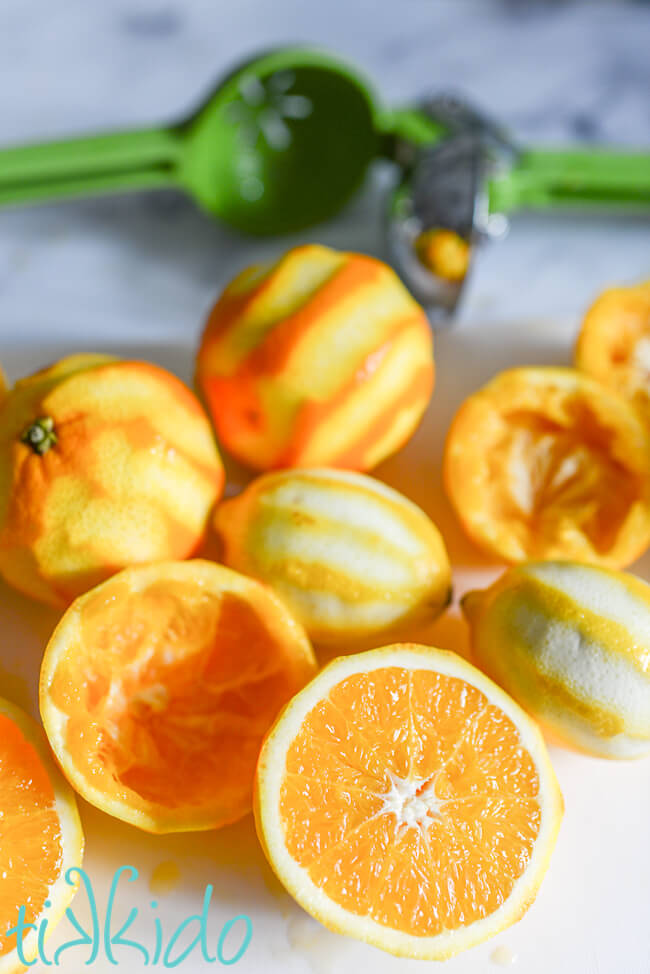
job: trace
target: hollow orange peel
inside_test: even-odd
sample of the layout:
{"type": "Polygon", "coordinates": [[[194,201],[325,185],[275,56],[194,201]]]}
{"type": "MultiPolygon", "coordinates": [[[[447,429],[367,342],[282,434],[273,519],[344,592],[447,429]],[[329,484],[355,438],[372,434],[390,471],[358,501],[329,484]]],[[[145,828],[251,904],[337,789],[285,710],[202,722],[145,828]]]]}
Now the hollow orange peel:
{"type": "Polygon", "coordinates": [[[45,649],[40,676],[40,711],[50,744],[67,779],[86,800],[119,819],[155,833],[210,829],[234,822],[251,810],[254,772],[262,738],[282,705],[315,673],[316,665],[307,636],[277,597],[262,584],[212,562],[196,560],[130,567],[76,600],[63,616],[45,649]]]}
{"type": "Polygon", "coordinates": [[[650,541],[650,438],[634,408],[597,381],[573,368],[523,367],[503,371],[463,402],[452,421],[444,447],[443,476],[446,492],[465,530],[478,545],[502,561],[515,562],[543,558],[583,560],[615,568],[624,567],[644,552],[650,541]]]}

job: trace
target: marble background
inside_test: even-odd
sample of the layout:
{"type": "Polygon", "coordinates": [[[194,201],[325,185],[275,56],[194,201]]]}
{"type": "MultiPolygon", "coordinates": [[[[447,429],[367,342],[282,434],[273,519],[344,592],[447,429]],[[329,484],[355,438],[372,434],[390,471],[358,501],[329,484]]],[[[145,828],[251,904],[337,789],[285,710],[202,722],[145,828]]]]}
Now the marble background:
{"type": "MultiPolygon", "coordinates": [[[[0,144],[157,122],[178,117],[195,104],[223,70],[251,51],[288,41],[312,41],[348,56],[369,74],[387,102],[400,103],[424,91],[453,88],[465,92],[503,120],[518,138],[543,143],[593,142],[650,145],[650,6],[642,3],[526,3],[519,0],[339,0],[165,0],[2,0],[0,7],[0,144]]],[[[4,344],[44,335],[93,345],[93,334],[135,341],[193,341],[213,296],[234,271],[257,257],[278,254],[284,242],[246,240],[215,224],[175,193],[147,194],[0,212],[0,338],[4,344]]],[[[507,239],[481,252],[456,326],[559,315],[577,317],[596,291],[609,282],[633,279],[648,273],[650,238],[648,219],[519,215],[507,239]]],[[[382,255],[381,189],[371,177],[365,190],[338,219],[288,240],[311,239],[382,255]]]]}

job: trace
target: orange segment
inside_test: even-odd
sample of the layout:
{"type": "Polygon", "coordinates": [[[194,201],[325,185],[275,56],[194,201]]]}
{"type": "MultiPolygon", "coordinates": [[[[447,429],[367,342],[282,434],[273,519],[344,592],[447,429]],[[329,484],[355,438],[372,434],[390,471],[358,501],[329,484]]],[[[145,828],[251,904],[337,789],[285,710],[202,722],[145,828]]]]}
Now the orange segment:
{"type": "MultiPolygon", "coordinates": [[[[26,714],[0,699],[0,973],[24,970],[18,961],[16,935],[6,936],[8,930],[17,924],[20,907],[25,906],[25,923],[39,924],[44,916],[48,922],[48,934],[54,928],[75,893],[77,884],[67,885],[64,875],[69,868],[82,865],[83,837],[73,794],[56,768],[39,727],[26,714]]],[[[25,955],[29,960],[36,955],[36,936],[33,932],[24,939],[25,955]]]]}
{"type": "Polygon", "coordinates": [[[210,562],[194,561],[127,570],[76,601],[63,618],[47,648],[41,673],[41,712],[50,741],[70,781],[90,801],[118,817],[155,832],[218,827],[239,818],[251,809],[253,775],[262,738],[282,705],[306,682],[316,669],[308,639],[278,599],[258,583],[210,562]]]}
{"type": "Polygon", "coordinates": [[[632,407],[595,380],[573,369],[533,367],[506,370],[464,401],[453,420],[446,441],[443,472],[446,490],[466,531],[475,542],[501,560],[519,562],[534,558],[576,559],[618,568],[631,562],[645,550],[650,539],[650,442],[642,423],[632,407]]]}
{"type": "Polygon", "coordinates": [[[529,718],[494,684],[459,657],[438,649],[402,644],[334,661],[288,705],[266,740],[258,766],[256,812],[259,835],[277,875],[304,908],[332,929],[358,937],[399,955],[434,959],[448,956],[489,936],[520,917],[533,899],[554,844],[562,812],[561,797],[541,736],[529,718]]]}

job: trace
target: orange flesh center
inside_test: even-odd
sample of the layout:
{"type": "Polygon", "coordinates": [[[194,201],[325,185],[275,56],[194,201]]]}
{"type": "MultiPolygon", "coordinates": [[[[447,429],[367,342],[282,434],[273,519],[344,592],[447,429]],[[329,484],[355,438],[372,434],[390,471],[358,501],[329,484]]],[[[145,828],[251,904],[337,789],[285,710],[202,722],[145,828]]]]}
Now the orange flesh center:
{"type": "Polygon", "coordinates": [[[643,496],[642,479],[618,461],[612,452],[613,430],[604,426],[588,408],[576,402],[571,411],[571,425],[563,426],[537,412],[512,410],[504,416],[501,435],[490,445],[486,479],[494,517],[500,521],[509,521],[514,533],[530,556],[543,555],[548,543],[559,539],[567,526],[573,531],[577,526],[596,551],[605,552],[612,548],[632,505],[643,496]],[[507,492],[500,489],[504,483],[504,470],[507,492]]]}
{"type": "Polygon", "coordinates": [[[6,715],[0,715],[0,957],[16,949],[16,936],[6,937],[6,931],[16,925],[20,906],[26,906],[26,922],[34,922],[41,914],[50,889],[58,877],[62,859],[61,831],[52,785],[33,745],[26,739],[18,726],[6,715]]]}
{"type": "Polygon", "coordinates": [[[256,610],[242,598],[227,592],[213,593],[198,585],[159,582],[133,597],[125,586],[86,603],[79,637],[58,667],[50,690],[54,705],[68,715],[64,744],[81,776],[110,796],[139,808],[151,803],[172,810],[176,808],[216,809],[225,816],[243,814],[250,799],[254,770],[262,737],[282,704],[299,688],[287,653],[256,610]]]}
{"type": "Polygon", "coordinates": [[[478,690],[462,680],[430,671],[392,667],[349,677],[337,685],[308,715],[288,751],[279,807],[288,851],[332,900],[354,914],[367,916],[383,925],[415,936],[431,936],[472,923],[492,913],[504,902],[529,863],[541,823],[538,774],[514,724],[478,690]]]}

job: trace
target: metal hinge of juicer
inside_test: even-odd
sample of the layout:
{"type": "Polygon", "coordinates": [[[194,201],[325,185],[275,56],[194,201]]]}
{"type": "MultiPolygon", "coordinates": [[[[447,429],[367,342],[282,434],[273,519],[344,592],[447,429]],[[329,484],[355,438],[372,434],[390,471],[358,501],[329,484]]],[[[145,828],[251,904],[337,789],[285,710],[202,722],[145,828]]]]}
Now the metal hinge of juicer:
{"type": "Polygon", "coordinates": [[[447,94],[425,99],[418,107],[423,113],[445,127],[449,134],[437,144],[420,146],[404,141],[397,142],[395,157],[403,169],[403,176],[389,203],[387,235],[391,260],[409,288],[433,322],[442,323],[456,310],[467,277],[476,245],[486,238],[501,238],[508,230],[508,221],[504,214],[489,212],[487,182],[495,173],[512,166],[518,155],[518,149],[501,127],[460,98],[447,94]]]}

